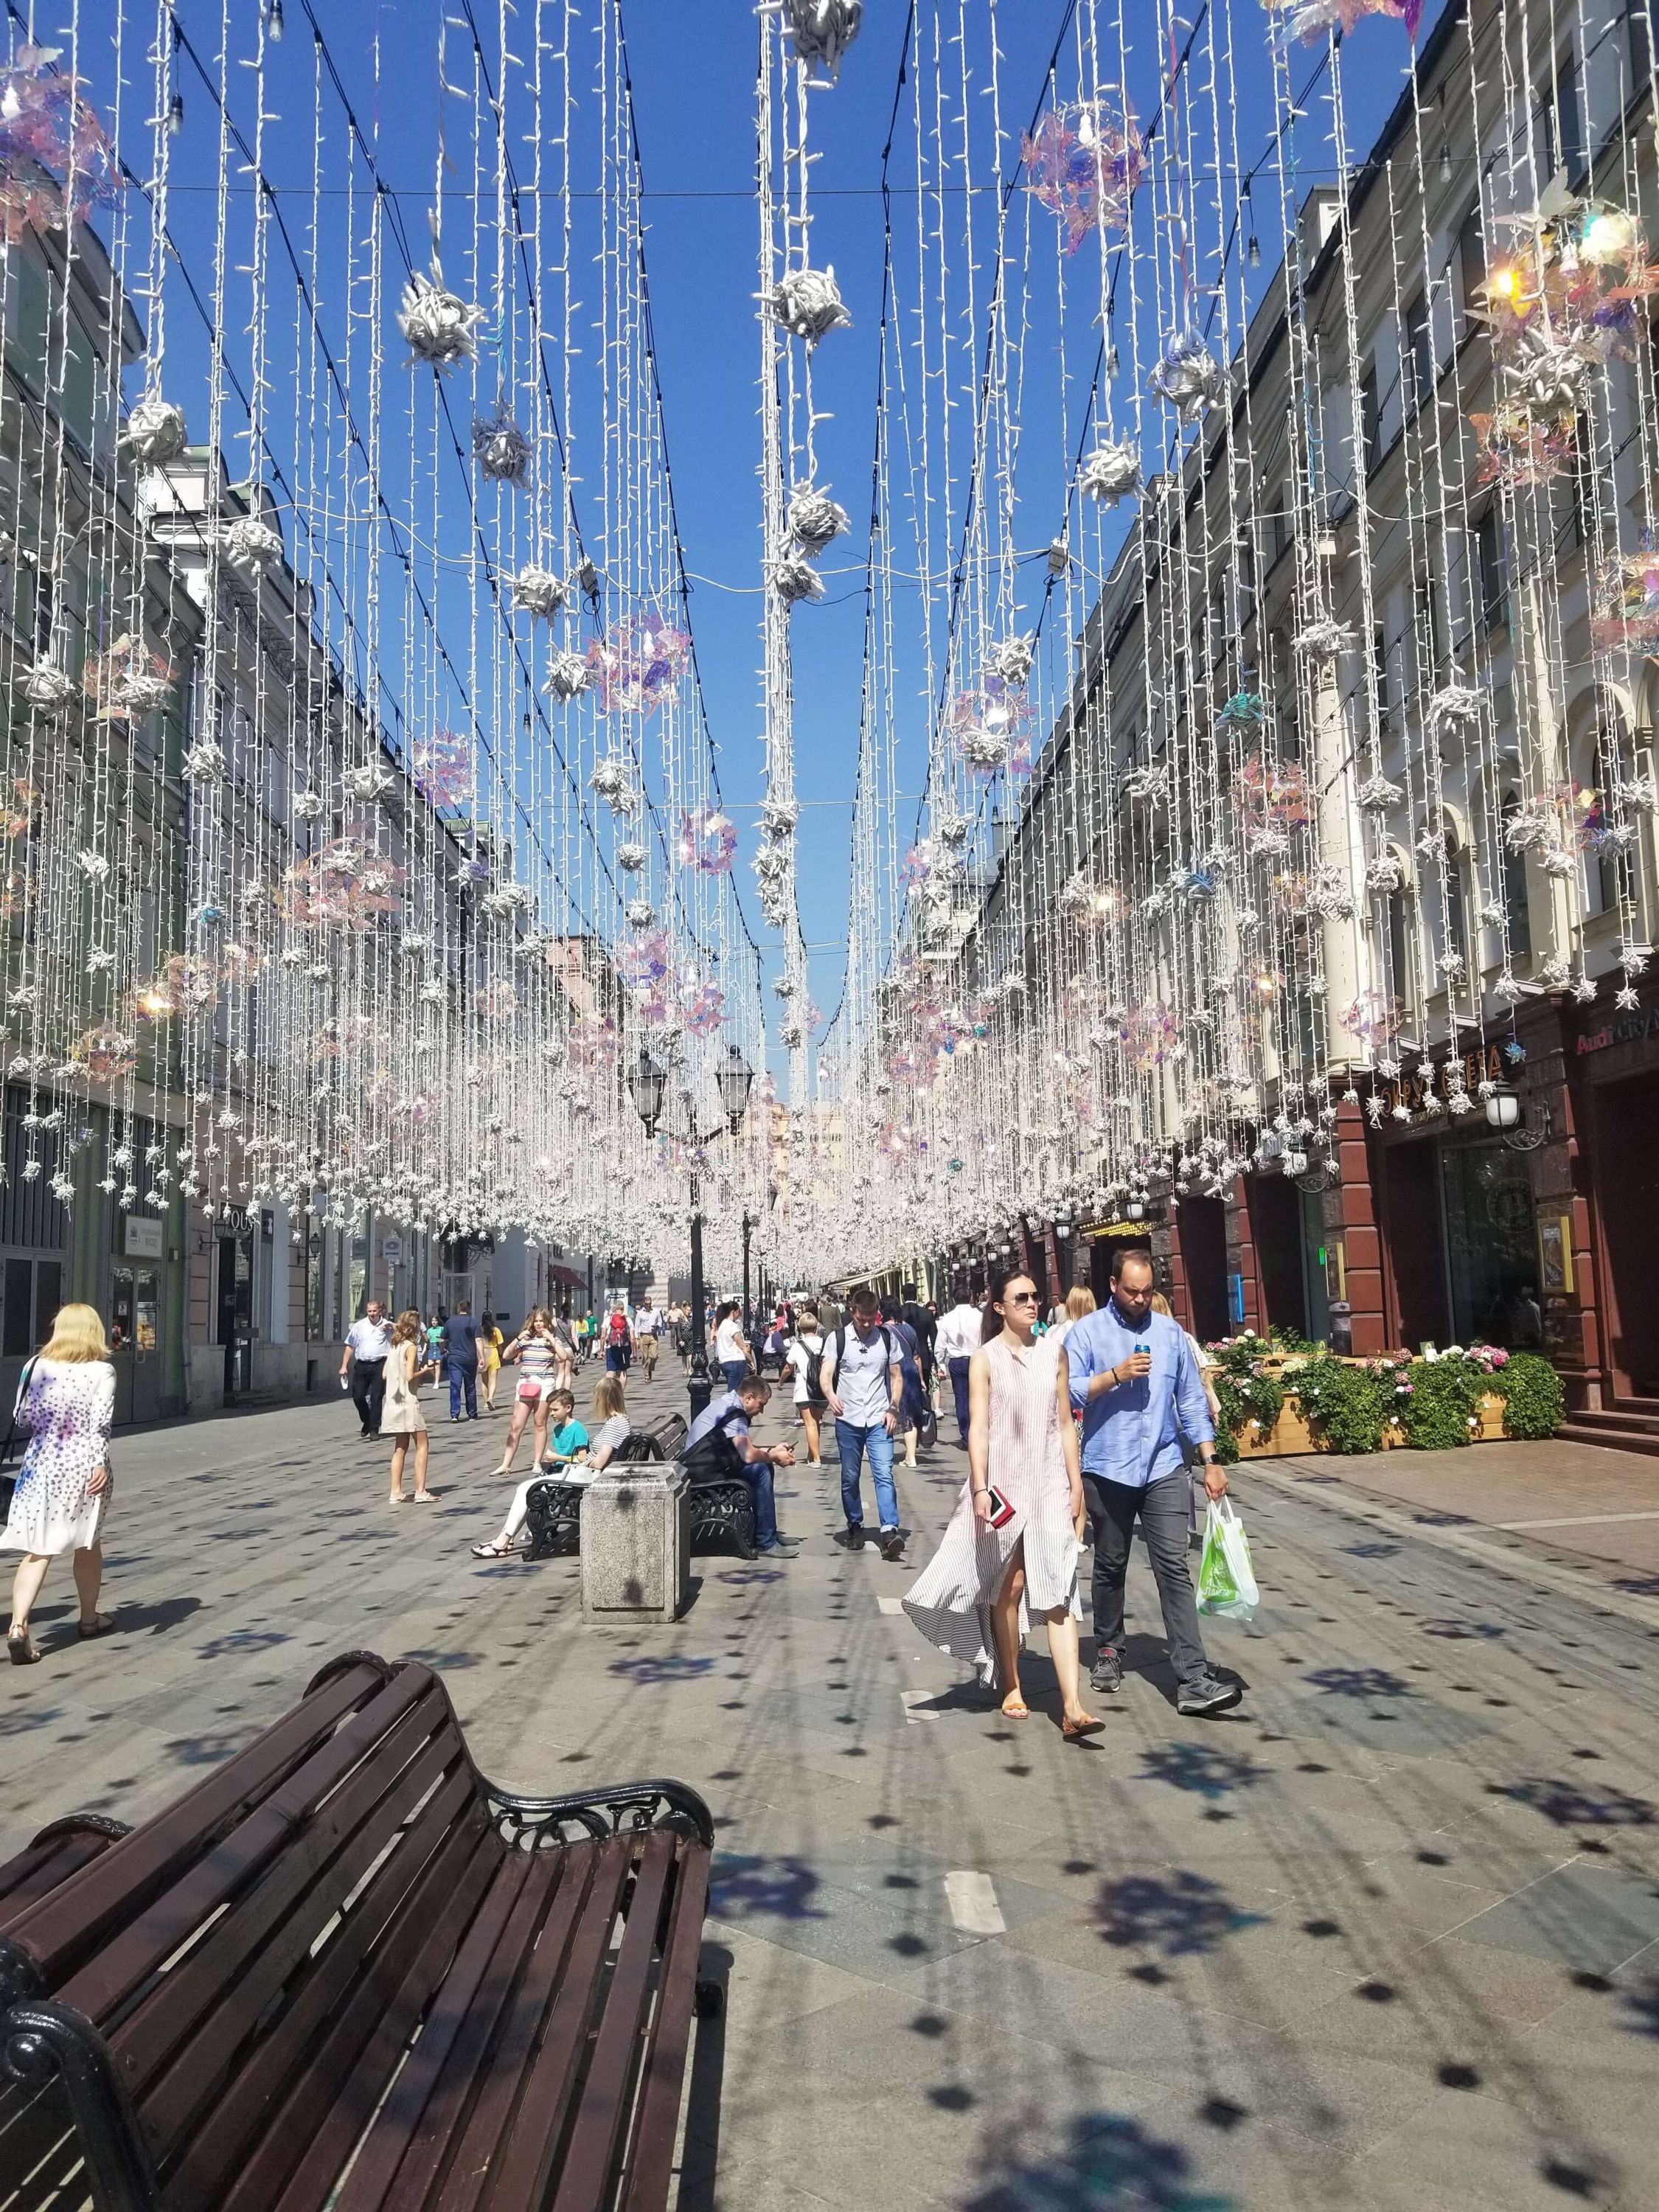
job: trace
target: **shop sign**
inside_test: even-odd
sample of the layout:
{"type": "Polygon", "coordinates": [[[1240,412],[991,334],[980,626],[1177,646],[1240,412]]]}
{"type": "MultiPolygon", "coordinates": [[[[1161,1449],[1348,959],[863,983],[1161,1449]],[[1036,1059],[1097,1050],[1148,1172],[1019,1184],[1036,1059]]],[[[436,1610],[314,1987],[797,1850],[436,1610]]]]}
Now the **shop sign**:
{"type": "Polygon", "coordinates": [[[1589,1032],[1581,1034],[1576,1043],[1576,1054],[1583,1056],[1615,1046],[1643,1042],[1659,1032],[1659,1003],[1589,1032]]]}
{"type": "Polygon", "coordinates": [[[394,1267],[401,1263],[403,1257],[403,1244],[401,1236],[390,1234],[383,1238],[381,1245],[382,1258],[387,1264],[394,1267]]]}
{"type": "MultiPolygon", "coordinates": [[[[1402,1103],[1414,1111],[1419,1110],[1431,1091],[1443,1100],[1451,1095],[1445,1066],[1437,1063],[1427,1078],[1421,1073],[1391,1082],[1384,1087],[1382,1095],[1389,1111],[1402,1103]]],[[[1506,1079],[1500,1047],[1492,1045],[1464,1055],[1462,1061],[1463,1089],[1473,1093],[1482,1081],[1498,1083],[1506,1079]]]]}
{"type": "Polygon", "coordinates": [[[1136,1238],[1147,1235],[1152,1224],[1149,1218],[1138,1221],[1128,1220],[1104,1223],[1085,1224],[1081,1232],[1085,1238],[1095,1239],[1115,1238],[1136,1238]]]}
{"type": "Polygon", "coordinates": [[[157,1260],[163,1256],[164,1224],[159,1220],[130,1215],[125,1218],[124,1253],[126,1256],[157,1260]]]}

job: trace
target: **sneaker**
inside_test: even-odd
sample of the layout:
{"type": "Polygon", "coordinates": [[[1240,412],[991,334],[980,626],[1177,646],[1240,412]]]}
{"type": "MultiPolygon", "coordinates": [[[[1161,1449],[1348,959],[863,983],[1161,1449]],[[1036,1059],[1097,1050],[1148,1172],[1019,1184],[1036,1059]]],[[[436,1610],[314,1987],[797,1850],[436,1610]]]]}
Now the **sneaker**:
{"type": "Polygon", "coordinates": [[[865,1540],[865,1533],[861,1523],[858,1524],[848,1522],[845,1535],[845,1547],[850,1551],[861,1551],[865,1540]]]}
{"type": "Polygon", "coordinates": [[[1189,1716],[1206,1715],[1227,1710],[1239,1703],[1243,1692],[1237,1683],[1224,1682],[1207,1670],[1179,1686],[1176,1703],[1178,1713],[1189,1716]]]}
{"type": "Polygon", "coordinates": [[[1115,1692],[1121,1686],[1122,1672],[1121,1656],[1114,1647],[1104,1647],[1097,1651],[1091,1670],[1091,1684],[1094,1689],[1103,1693],[1115,1692]]]}
{"type": "Polygon", "coordinates": [[[881,1530],[878,1540],[881,1556],[885,1562],[896,1562],[901,1559],[904,1550],[905,1539],[902,1531],[896,1528],[881,1530]]]}
{"type": "Polygon", "coordinates": [[[781,1537],[778,1540],[769,1546],[759,1546],[756,1547],[757,1556],[794,1558],[797,1551],[797,1540],[781,1537]]]}

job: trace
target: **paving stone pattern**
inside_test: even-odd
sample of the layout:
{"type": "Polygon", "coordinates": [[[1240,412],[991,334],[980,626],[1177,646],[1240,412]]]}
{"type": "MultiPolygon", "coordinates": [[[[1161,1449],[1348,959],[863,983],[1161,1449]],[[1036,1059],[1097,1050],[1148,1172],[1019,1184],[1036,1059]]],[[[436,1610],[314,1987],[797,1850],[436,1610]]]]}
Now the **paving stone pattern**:
{"type": "MultiPolygon", "coordinates": [[[[821,2205],[1043,2212],[1527,2211],[1584,2202],[1638,2212],[1659,2205],[1658,1604],[1643,1580],[1477,1524],[1482,1515],[1352,1486],[1327,1463],[1242,1470],[1237,1483],[1266,1600],[1254,1625],[1211,1624],[1211,1656],[1249,1686],[1243,1710],[1208,1725],[1176,1716],[1144,1553],[1131,1566],[1131,1675],[1089,1748],[1062,1742],[1047,1657],[1030,1662],[1030,1720],[1006,1722],[893,1609],[947,1515],[965,1463],[945,1445],[900,1485],[913,1540],[906,1565],[839,1549],[836,1476],[802,1469],[781,1478],[782,1522],[805,1546],[790,1564],[700,1556],[692,1610],[674,1627],[584,1628],[574,1565],[474,1562],[467,1543],[491,1533],[508,1493],[489,1473],[506,1420],[434,1431],[434,1507],[385,1504],[385,1448],[357,1443],[349,1407],[333,1401],[157,1431],[120,1442],[108,1590],[122,1632],[80,1647],[65,1567],[55,1568],[38,1621],[47,1663],[0,1674],[5,1850],[76,1806],[139,1815],[162,1804],[288,1705],[320,1659],[353,1645],[422,1656],[444,1672],[484,1771],[527,1790],[664,1772],[703,1790],[720,1826],[708,1962],[730,1985],[726,2021],[697,2045],[682,2147],[683,2212],[810,2212],[821,2205]]],[[[1608,1478],[1642,1510],[1650,1463],[1629,1459],[1608,1478]]],[[[1477,1496],[1480,1450],[1442,1477],[1477,1496]]],[[[1528,1447],[1542,1481],[1554,1446],[1528,1447]]]]}

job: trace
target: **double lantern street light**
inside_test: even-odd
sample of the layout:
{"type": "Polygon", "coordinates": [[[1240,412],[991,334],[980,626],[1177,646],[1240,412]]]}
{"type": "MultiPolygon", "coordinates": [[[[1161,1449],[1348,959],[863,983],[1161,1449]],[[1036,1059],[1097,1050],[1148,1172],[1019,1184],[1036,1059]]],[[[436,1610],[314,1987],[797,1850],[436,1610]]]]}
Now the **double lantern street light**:
{"type": "MultiPolygon", "coordinates": [[[[700,1171],[694,1158],[690,1176],[690,1269],[691,1346],[689,1382],[690,1411],[693,1420],[708,1407],[712,1389],[705,1331],[700,1171]]],[[[656,1133],[669,1102],[670,1069],[654,1058],[643,1046],[627,1081],[630,1097],[648,1137],[656,1133]]],[[[735,1137],[744,1120],[755,1074],[734,1042],[728,1044],[714,1078],[722,1109],[724,1133],[735,1137]]],[[[664,1132],[696,1148],[723,1133],[720,1123],[705,1131],[696,1127],[693,1093],[684,1085],[673,1094],[674,1110],[664,1132]]]]}

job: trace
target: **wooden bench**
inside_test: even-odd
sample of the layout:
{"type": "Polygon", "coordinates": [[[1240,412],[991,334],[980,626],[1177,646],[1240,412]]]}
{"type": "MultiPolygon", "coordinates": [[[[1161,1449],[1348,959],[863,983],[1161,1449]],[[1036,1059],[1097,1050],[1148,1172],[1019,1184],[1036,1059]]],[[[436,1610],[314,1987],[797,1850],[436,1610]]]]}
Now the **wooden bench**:
{"type": "Polygon", "coordinates": [[[21,2212],[91,2203],[100,2212],[660,2212],[666,2204],[693,2014],[718,2006],[719,1989],[696,1978],[713,1826],[696,1793],[672,1781],[645,1781],[574,1796],[530,1798],[489,1784],[473,1766],[442,1680],[423,1665],[351,1652],[321,1669],[295,1709],[167,1810],[129,1832],[91,1815],[53,1824],[0,1875],[0,2196],[21,2212]]]}
{"type": "MultiPolygon", "coordinates": [[[[525,1556],[534,1560],[561,1552],[574,1553],[580,1549],[580,1515],[586,1483],[565,1481],[553,1476],[532,1484],[526,1497],[526,1520],[532,1538],[525,1556]]],[[[641,1464],[672,1461],[678,1456],[687,1434],[687,1423],[679,1413],[662,1414],[629,1431],[614,1454],[611,1464],[641,1464]]]]}

